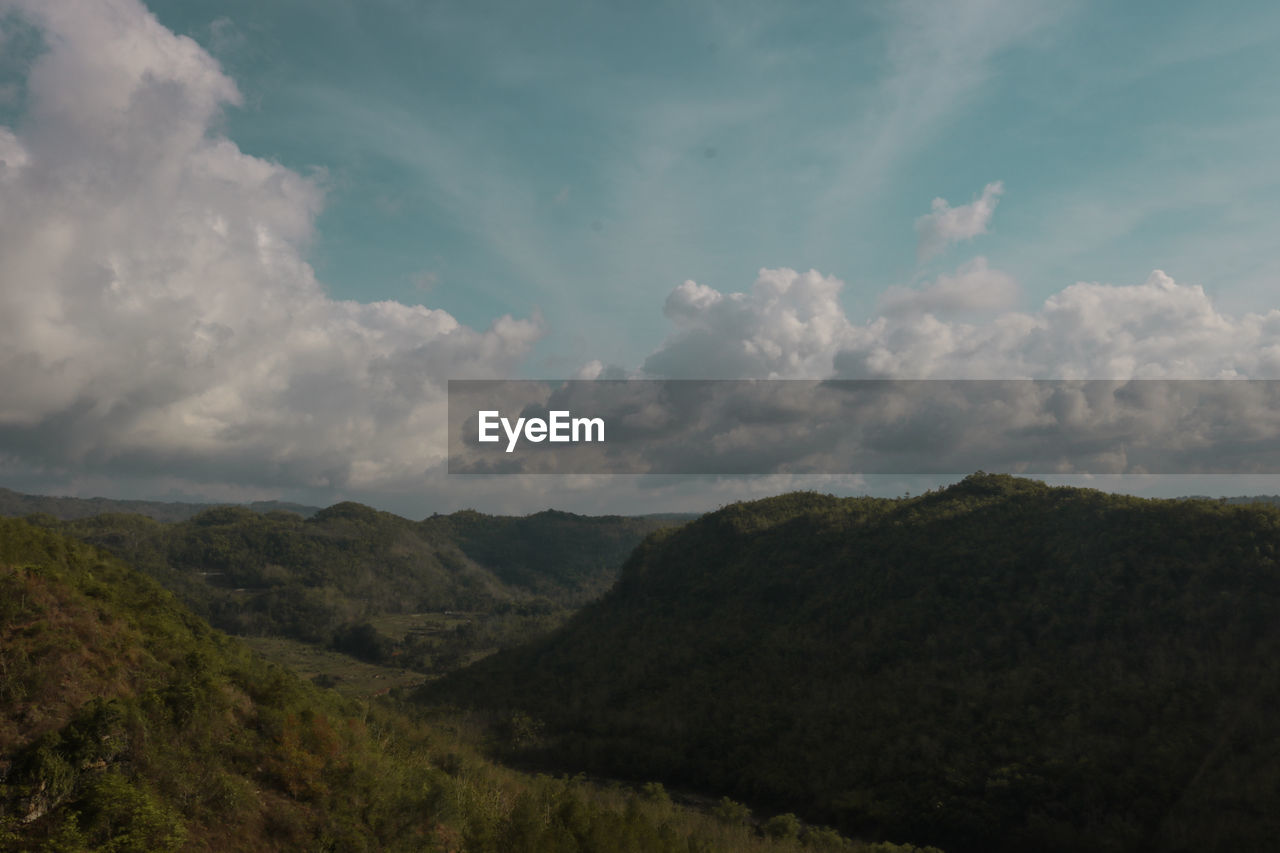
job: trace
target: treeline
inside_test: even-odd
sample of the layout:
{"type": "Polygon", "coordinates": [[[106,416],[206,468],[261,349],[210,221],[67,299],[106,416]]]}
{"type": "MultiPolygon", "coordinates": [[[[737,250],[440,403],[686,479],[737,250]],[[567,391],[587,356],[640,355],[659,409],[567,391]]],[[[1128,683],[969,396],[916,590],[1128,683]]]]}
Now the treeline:
{"type": "Polygon", "coordinates": [[[1266,850],[1280,834],[1280,718],[1280,513],[1273,507],[1201,501],[1152,501],[992,475],[975,475],[944,491],[904,500],[844,499],[805,493],[731,506],[674,531],[657,533],[638,548],[611,592],[540,643],[496,655],[426,687],[421,698],[487,708],[504,720],[517,710],[530,716],[538,734],[514,750],[525,761],[701,788],[834,826],[847,833],[936,844],[950,850],[1266,850]]]}
{"type": "Polygon", "coordinates": [[[115,851],[420,850],[517,853],[521,851],[706,851],[838,850],[912,853],[913,848],[854,843],[828,830],[806,827],[786,814],[756,826],[740,809],[706,814],[674,806],[659,785],[602,788],[577,780],[524,776],[480,759],[457,719],[415,720],[391,703],[367,705],[337,698],[252,655],[241,643],[212,629],[153,581],[101,552],[25,522],[0,519],[0,851],[115,851]]]}

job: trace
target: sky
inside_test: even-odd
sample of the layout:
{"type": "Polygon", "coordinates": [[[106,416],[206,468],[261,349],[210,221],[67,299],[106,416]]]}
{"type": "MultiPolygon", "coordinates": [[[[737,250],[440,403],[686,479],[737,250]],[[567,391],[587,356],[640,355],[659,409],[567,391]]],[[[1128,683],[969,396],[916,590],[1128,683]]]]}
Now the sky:
{"type": "MultiPolygon", "coordinates": [[[[1278,379],[1280,366],[1280,7],[1269,3],[938,2],[679,3],[152,0],[0,0],[0,485],[41,493],[213,500],[357,500],[412,516],[469,507],[501,512],[695,510],[793,488],[896,493],[924,483],[853,477],[450,477],[444,472],[447,379],[525,378],[1278,379]]],[[[1132,476],[1097,484],[1147,494],[1280,492],[1273,480],[1214,482],[1132,476]]]]}

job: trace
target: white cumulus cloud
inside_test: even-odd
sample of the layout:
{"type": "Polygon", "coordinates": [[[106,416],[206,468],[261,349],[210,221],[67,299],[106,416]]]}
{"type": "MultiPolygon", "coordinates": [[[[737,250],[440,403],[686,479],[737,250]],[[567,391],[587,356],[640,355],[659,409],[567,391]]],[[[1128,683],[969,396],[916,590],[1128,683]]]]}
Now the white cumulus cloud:
{"type": "Polygon", "coordinates": [[[785,269],[762,269],[750,293],[723,294],[710,287],[687,280],[669,295],[663,310],[676,330],[642,367],[647,375],[674,378],[814,378],[830,374],[832,354],[848,339],[852,329],[838,301],[843,282],[812,270],[805,273],[785,269]]]}
{"type": "Polygon", "coordinates": [[[930,213],[919,218],[915,224],[918,240],[917,252],[920,260],[925,260],[937,254],[948,246],[986,233],[989,224],[1004,188],[1000,180],[985,185],[981,196],[968,204],[952,208],[945,199],[939,197],[933,200],[930,213]]]}
{"type": "Polygon", "coordinates": [[[859,328],[854,341],[835,356],[836,374],[851,377],[922,378],[1210,379],[1280,377],[1280,310],[1234,317],[1219,312],[1201,286],[1178,283],[1158,269],[1139,285],[1076,283],[1052,296],[1034,313],[1007,312],[983,323],[946,322],[930,315],[880,319],[859,328]]]}
{"type": "Polygon", "coordinates": [[[881,297],[881,310],[888,316],[931,313],[946,313],[959,311],[1008,308],[1017,298],[1019,289],[1013,277],[999,270],[990,268],[985,258],[978,257],[961,266],[954,275],[941,275],[929,286],[919,289],[891,287],[881,297]]]}
{"type": "Polygon", "coordinates": [[[814,271],[762,270],[751,292],[726,293],[687,281],[669,295],[665,310],[674,328],[668,338],[643,364],[644,375],[674,378],[733,378],[1062,379],[1199,379],[1280,377],[1280,310],[1234,317],[1220,312],[1201,286],[1178,283],[1159,269],[1138,285],[1076,283],[1051,296],[1034,312],[1005,311],[975,323],[947,317],[943,309],[992,308],[1014,297],[1017,289],[1008,277],[975,260],[920,291],[889,291],[881,315],[861,324],[850,321],[839,302],[840,280],[814,271]]]}
{"type": "Polygon", "coordinates": [[[486,329],[467,328],[443,311],[392,302],[363,304],[329,298],[304,255],[323,199],[321,181],[244,153],[217,130],[220,110],[241,100],[235,85],[194,41],[166,30],[137,0],[0,1],[0,14],[16,14],[41,29],[47,47],[27,72],[28,108],[19,126],[0,130],[0,454],[56,469],[155,471],[196,481],[364,488],[411,479],[442,460],[445,378],[508,375],[541,334],[540,322],[502,317],[486,329]]]}

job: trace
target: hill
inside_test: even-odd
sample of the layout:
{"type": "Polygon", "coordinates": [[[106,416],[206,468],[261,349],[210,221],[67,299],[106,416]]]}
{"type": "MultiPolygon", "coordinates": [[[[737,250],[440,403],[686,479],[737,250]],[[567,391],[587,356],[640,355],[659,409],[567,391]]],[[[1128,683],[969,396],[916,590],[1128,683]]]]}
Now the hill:
{"type": "Polygon", "coordinates": [[[676,530],[656,532],[634,552],[614,589],[538,644],[500,653],[423,689],[422,700],[528,712],[547,726],[542,744],[523,751],[525,760],[702,787],[833,824],[845,831],[964,850],[1258,850],[1280,837],[1280,722],[1273,712],[1280,698],[1280,517],[1275,508],[1200,501],[1152,501],[980,473],[938,493],[903,500],[845,499],[801,493],[727,507],[676,530]]]}
{"type": "MultiPolygon", "coordinates": [[[[87,518],[108,513],[125,513],[142,515],[161,522],[175,522],[188,519],[210,508],[231,505],[218,504],[112,499],[97,497],[91,498],[61,497],[25,494],[0,487],[0,517],[22,517],[34,514],[46,514],[65,521],[87,518]]],[[[309,518],[321,508],[280,501],[257,501],[241,505],[255,512],[289,511],[309,518]]]]}
{"type": "Polygon", "coordinates": [[[689,516],[661,515],[628,518],[620,516],[584,516],[550,509],[524,517],[491,516],[468,510],[430,517],[421,523],[427,537],[453,542],[469,559],[490,569],[502,583],[575,606],[602,594],[616,580],[617,572],[638,543],[653,530],[687,521],[689,516]]]}
{"type": "Polygon", "coordinates": [[[478,652],[511,644],[557,626],[572,608],[608,589],[629,552],[650,531],[679,523],[665,518],[587,517],[552,510],[517,519],[466,511],[416,522],[349,501],[318,511],[309,518],[279,510],[263,513],[235,506],[209,508],[187,520],[166,525],[141,515],[113,513],[63,522],[45,513],[29,516],[30,521],[105,549],[160,581],[216,627],[238,635],[286,637],[324,646],[333,646],[378,663],[392,658],[423,673],[451,670],[478,652]],[[399,636],[379,625],[388,617],[466,611],[450,630],[399,636]]]}
{"type": "Polygon", "coordinates": [[[432,774],[424,758],[398,760],[378,749],[360,707],[302,683],[196,618],[155,582],[88,547],[16,520],[0,520],[0,835],[0,849],[96,850],[261,850],[312,847],[325,842],[346,849],[420,849],[435,829],[422,788],[432,774]]]}
{"type": "MultiPolygon", "coordinates": [[[[398,714],[393,707],[339,699],[252,655],[241,643],[208,627],[152,580],[91,547],[20,521],[0,518],[0,851],[160,851],[421,850],[518,853],[522,851],[784,851],[801,850],[800,822],[784,814],[755,830],[741,807],[728,802],[715,817],[676,807],[658,784],[636,791],[598,789],[582,781],[531,778],[485,763],[457,736],[455,723],[429,725],[398,714]]],[[[851,845],[830,830],[805,828],[803,849],[914,853],[891,845],[851,845]]]]}

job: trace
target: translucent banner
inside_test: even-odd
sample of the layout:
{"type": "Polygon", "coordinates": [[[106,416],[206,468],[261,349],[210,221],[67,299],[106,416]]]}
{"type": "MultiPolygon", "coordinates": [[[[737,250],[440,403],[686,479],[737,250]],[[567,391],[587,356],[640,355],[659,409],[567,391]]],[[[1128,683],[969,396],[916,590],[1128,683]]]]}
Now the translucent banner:
{"type": "Polygon", "coordinates": [[[962,475],[978,470],[1032,474],[1266,474],[1280,472],[1280,382],[1267,380],[827,380],[594,380],[590,381],[468,380],[449,382],[449,473],[454,474],[917,474],[962,475]]]}

